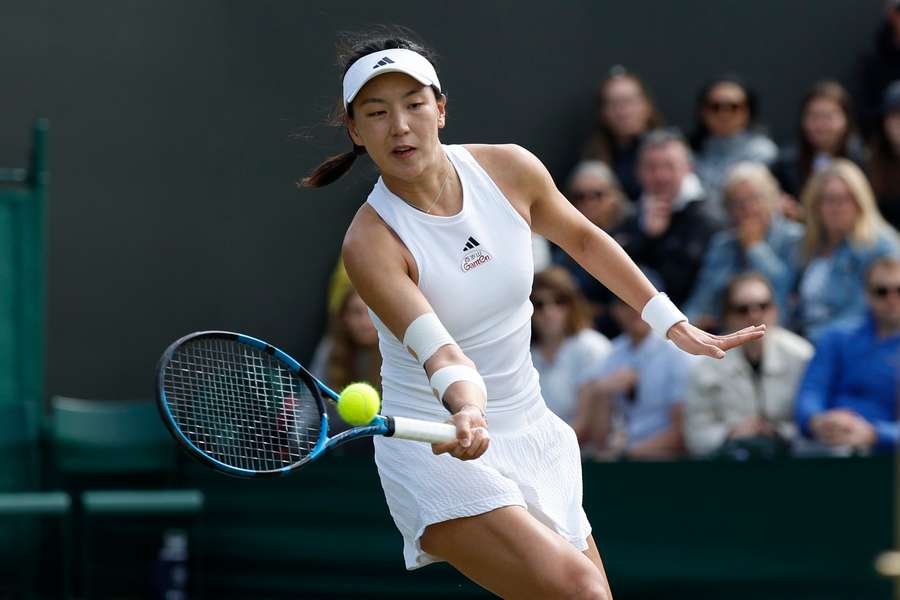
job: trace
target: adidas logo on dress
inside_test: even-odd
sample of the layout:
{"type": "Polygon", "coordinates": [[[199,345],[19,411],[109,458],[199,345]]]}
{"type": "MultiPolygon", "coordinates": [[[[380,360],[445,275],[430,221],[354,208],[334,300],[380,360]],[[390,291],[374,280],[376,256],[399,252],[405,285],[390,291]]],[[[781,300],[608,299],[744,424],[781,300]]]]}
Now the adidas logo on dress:
{"type": "Polygon", "coordinates": [[[492,255],[482,248],[480,243],[473,237],[470,236],[462,250],[464,254],[461,266],[462,271],[466,273],[492,260],[492,255]]]}

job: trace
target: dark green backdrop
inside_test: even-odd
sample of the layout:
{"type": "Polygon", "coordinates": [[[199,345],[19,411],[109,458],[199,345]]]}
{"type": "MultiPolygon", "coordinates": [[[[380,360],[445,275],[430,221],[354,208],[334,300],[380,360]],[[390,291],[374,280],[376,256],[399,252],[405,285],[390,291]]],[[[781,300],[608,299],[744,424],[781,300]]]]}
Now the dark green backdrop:
{"type": "Polygon", "coordinates": [[[342,232],[372,182],[371,168],[360,168],[347,180],[321,192],[298,191],[292,182],[326,154],[348,147],[344,134],[318,126],[340,90],[333,54],[335,32],[378,23],[400,23],[417,29],[442,55],[439,66],[450,101],[446,142],[516,142],[531,148],[559,178],[573,162],[592,115],[591,99],[596,83],[613,63],[623,63],[645,76],[671,122],[689,126],[695,89],[708,77],[731,68],[746,74],[763,93],[762,113],[779,139],[790,134],[798,100],[812,80],[829,75],[851,84],[857,54],[869,47],[880,18],[881,0],[567,2],[234,2],[1,0],[0,5],[0,166],[23,166],[32,116],[43,115],[50,119],[49,392],[97,398],[150,397],[152,368],[161,349],[176,336],[202,327],[247,330],[306,358],[323,326],[323,287],[338,252],[342,232]]]}

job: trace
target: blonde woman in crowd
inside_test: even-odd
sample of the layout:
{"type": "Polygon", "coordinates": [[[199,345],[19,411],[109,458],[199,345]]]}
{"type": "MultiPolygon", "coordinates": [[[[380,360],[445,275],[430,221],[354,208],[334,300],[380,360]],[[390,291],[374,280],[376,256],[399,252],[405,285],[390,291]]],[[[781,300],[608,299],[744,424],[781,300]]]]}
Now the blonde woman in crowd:
{"type": "Polygon", "coordinates": [[[833,324],[861,317],[866,311],[863,276],[872,260],[883,255],[897,253],[900,245],[896,231],[885,222],[877,208],[872,189],[860,168],[847,159],[837,159],[810,179],[801,197],[807,221],[805,236],[793,259],[797,293],[795,326],[810,340],[816,341],[823,328],[833,324]]]}

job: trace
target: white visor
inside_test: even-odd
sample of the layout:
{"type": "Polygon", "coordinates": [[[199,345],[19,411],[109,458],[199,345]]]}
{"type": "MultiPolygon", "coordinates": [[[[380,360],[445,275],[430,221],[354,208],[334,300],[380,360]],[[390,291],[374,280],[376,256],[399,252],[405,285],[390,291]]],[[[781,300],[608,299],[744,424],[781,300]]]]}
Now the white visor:
{"type": "Polygon", "coordinates": [[[405,49],[389,49],[367,55],[357,60],[346,73],[343,80],[343,100],[345,110],[364,85],[371,79],[379,75],[391,72],[399,72],[407,74],[426,86],[433,86],[440,91],[441,87],[434,66],[423,56],[413,51],[405,49]]]}

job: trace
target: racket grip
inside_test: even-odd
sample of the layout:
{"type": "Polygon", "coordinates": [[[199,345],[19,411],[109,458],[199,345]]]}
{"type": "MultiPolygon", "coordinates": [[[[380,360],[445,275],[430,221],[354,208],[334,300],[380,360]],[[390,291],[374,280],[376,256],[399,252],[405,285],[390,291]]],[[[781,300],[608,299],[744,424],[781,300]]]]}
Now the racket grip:
{"type": "Polygon", "coordinates": [[[456,439],[456,428],[452,425],[445,423],[441,423],[401,417],[391,417],[387,418],[393,423],[393,430],[392,437],[409,440],[430,443],[442,443],[451,441],[456,439]]]}

